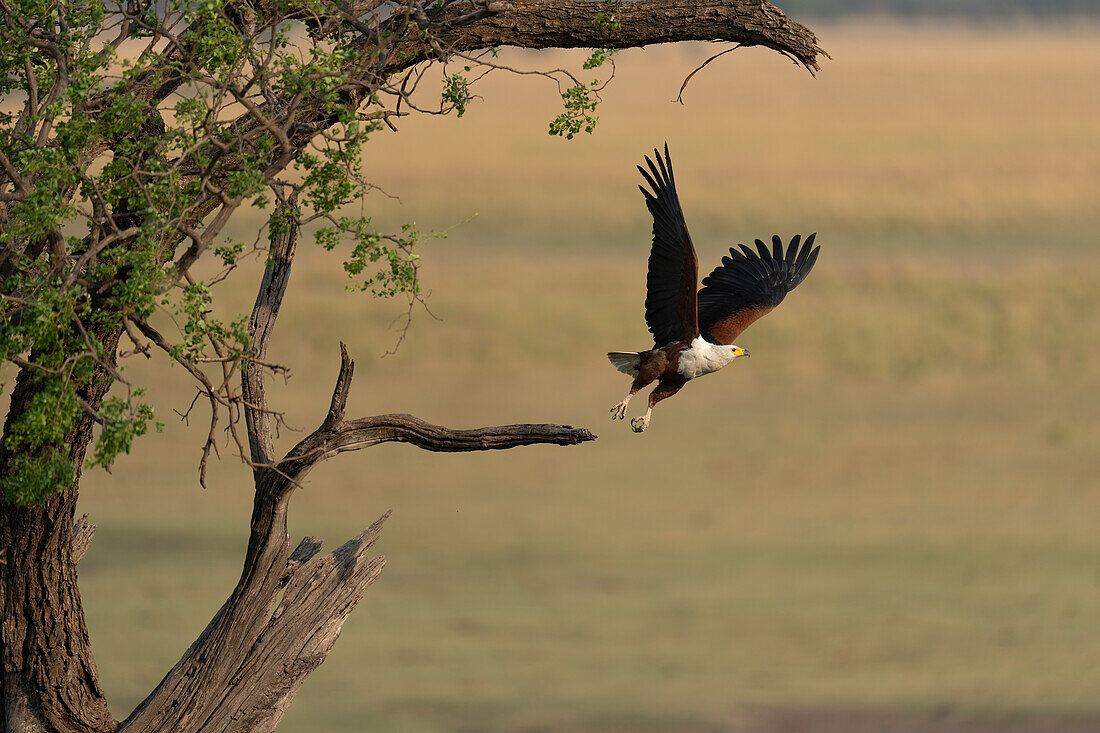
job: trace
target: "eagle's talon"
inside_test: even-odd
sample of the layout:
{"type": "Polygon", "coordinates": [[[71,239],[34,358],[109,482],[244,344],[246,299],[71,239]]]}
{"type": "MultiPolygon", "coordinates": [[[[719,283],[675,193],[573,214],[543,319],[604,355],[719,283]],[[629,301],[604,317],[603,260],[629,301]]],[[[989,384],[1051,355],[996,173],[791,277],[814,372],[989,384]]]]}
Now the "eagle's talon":
{"type": "Polygon", "coordinates": [[[641,433],[648,427],[649,419],[644,416],[640,417],[637,417],[631,420],[631,428],[636,433],[641,433]]]}
{"type": "Polygon", "coordinates": [[[625,419],[625,416],[627,408],[627,401],[624,400],[610,409],[612,421],[617,420],[625,419]]]}

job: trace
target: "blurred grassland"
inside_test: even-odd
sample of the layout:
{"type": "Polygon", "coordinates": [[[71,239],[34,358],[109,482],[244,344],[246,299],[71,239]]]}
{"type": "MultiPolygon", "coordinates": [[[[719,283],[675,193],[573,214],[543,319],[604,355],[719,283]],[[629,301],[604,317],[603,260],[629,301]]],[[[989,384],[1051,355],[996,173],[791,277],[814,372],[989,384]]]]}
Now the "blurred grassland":
{"type": "MultiPolygon", "coordinates": [[[[681,106],[671,103],[684,76],[714,50],[708,46],[659,47],[621,53],[596,134],[566,143],[544,134],[557,106],[554,87],[540,78],[490,77],[464,119],[402,119],[400,135],[380,134],[365,153],[374,180],[402,202],[375,195],[364,203],[380,223],[450,231],[425,245],[423,275],[438,322],[420,310],[397,355],[377,358],[395,343],[402,306],[347,293],[336,253],[302,252],[270,353],[294,371],[269,394],[293,426],[311,430],[327,408],[342,338],[358,362],[348,414],[406,411],[454,427],[548,420],[592,427],[600,441],[577,448],[538,447],[485,455],[435,455],[394,444],[339,458],[317,469],[291,508],[292,537],[314,533],[335,547],[390,507],[395,511],[378,544],[388,568],[350,619],[332,656],[307,683],[282,731],[715,730],[743,718],[755,705],[924,709],[947,705],[984,713],[1100,713],[1100,538],[1100,252],[1094,228],[1100,223],[1100,43],[1088,28],[975,29],[854,25],[818,29],[833,58],[815,80],[767,50],[738,50],[696,75],[681,106]],[[666,138],[674,150],[680,191],[704,271],[733,243],[755,236],[817,231],[824,250],[812,278],[740,340],[754,354],[661,405],[644,437],[606,419],[628,385],[604,360],[603,351],[647,346],[641,310],[648,229],[633,167],[643,151],[666,138]]],[[[200,491],[195,470],[207,416],[201,404],[186,427],[169,410],[185,410],[193,392],[183,371],[157,363],[130,367],[170,419],[110,476],[89,474],[82,502],[101,530],[81,566],[82,589],[103,683],[119,718],[148,691],[212,616],[238,575],[250,507],[249,472],[227,455],[200,491]]],[[[221,290],[226,314],[248,310],[258,265],[221,290]]],[[[502,54],[516,66],[579,66],[581,54],[502,54]]]]}

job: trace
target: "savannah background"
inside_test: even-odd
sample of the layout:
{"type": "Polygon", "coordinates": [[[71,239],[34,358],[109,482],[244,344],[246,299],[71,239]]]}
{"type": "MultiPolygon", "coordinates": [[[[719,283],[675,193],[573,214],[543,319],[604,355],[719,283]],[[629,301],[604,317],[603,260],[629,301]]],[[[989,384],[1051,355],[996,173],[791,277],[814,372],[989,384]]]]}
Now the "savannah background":
{"type": "MultiPolygon", "coordinates": [[[[589,426],[601,440],[578,448],[535,447],[493,455],[436,455],[390,444],[319,466],[294,501],[290,531],[340,542],[392,507],[380,544],[389,564],[285,719],[283,731],[708,731],[771,728],[1008,730],[1006,720],[1038,730],[1100,730],[1100,240],[1100,25],[1087,2],[1056,15],[1044,4],[959,5],[955,17],[836,15],[829,4],[780,4],[816,30],[832,56],[816,80],[769,50],[743,49],[717,60],[691,80],[683,107],[672,102],[685,75],[716,49],[701,43],[622,52],[594,134],[566,142],[544,132],[561,103],[551,83],[531,77],[490,77],[463,119],[409,118],[367,146],[367,166],[381,189],[363,203],[381,225],[411,221],[448,237],[427,239],[421,252],[432,317],[420,309],[395,356],[404,305],[346,292],[338,254],[301,250],[271,354],[294,373],[270,392],[293,426],[314,426],[327,406],[343,338],[358,365],[348,413],[409,412],[456,428],[533,420],[589,426]],[[817,231],[824,251],[814,273],[781,307],[741,339],[754,355],[662,404],[642,437],[607,418],[628,383],[606,363],[604,351],[647,346],[642,306],[650,222],[636,188],[640,155],[667,139],[703,271],[739,240],[817,231]]],[[[82,593],[103,684],[120,718],[147,693],[211,617],[239,574],[252,495],[249,472],[224,450],[203,492],[196,471],[207,418],[200,404],[188,427],[177,418],[194,393],[186,373],[157,362],[129,372],[150,389],[167,425],[107,475],[89,475],[82,505],[101,529],[80,567],[82,593]]],[[[585,55],[503,53],[522,67],[579,66],[585,55]]],[[[226,311],[248,311],[251,292],[223,291],[226,311]]]]}

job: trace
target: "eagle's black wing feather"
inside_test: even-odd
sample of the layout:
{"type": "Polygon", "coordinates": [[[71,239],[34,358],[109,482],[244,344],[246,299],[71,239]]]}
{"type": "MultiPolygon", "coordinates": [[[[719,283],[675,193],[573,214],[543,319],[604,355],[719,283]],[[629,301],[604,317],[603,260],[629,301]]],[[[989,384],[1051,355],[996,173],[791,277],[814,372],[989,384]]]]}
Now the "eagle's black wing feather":
{"type": "Polygon", "coordinates": [[[637,166],[651,190],[639,185],[653,219],[653,242],[648,264],[645,319],[657,347],[681,340],[694,338],[698,333],[696,302],[696,291],[698,279],[698,264],[676,191],[671,162],[666,143],[663,160],[658,150],[654,150],[655,161],[645,156],[649,171],[637,166]]]}
{"type": "Polygon", "coordinates": [[[740,251],[731,248],[729,256],[723,257],[722,264],[702,280],[703,288],[697,293],[699,330],[705,338],[713,343],[730,344],[753,322],[780,304],[787,294],[806,278],[816,262],[820,247],[813,247],[816,234],[811,234],[802,244],[800,235],[794,236],[785,252],[781,238],[773,236],[771,251],[762,240],[755,240],[756,250],[740,244],[740,251]]]}

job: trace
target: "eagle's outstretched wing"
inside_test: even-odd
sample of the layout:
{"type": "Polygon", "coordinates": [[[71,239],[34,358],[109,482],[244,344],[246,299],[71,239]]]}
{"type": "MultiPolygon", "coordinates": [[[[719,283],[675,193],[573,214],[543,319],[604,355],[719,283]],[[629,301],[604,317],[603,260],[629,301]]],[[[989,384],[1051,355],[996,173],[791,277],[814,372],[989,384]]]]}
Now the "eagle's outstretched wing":
{"type": "Polygon", "coordinates": [[[710,342],[729,345],[751,324],[777,306],[791,290],[804,280],[816,262],[820,247],[812,247],[817,233],[810,235],[799,249],[801,235],[795,235],[785,253],[780,236],[772,236],[773,247],[770,253],[762,240],[756,239],[757,252],[741,244],[740,251],[730,248],[730,256],[722,258],[722,263],[702,281],[703,287],[698,294],[698,322],[701,334],[710,342]]]}
{"type": "Polygon", "coordinates": [[[671,162],[666,143],[663,161],[658,151],[654,150],[656,163],[646,155],[649,171],[637,166],[652,190],[638,186],[645,196],[646,204],[653,217],[653,242],[648,264],[645,319],[658,347],[677,341],[694,338],[698,333],[696,298],[698,267],[696,255],[688,232],[675,188],[671,162]]]}

